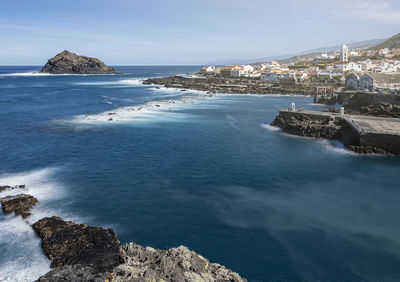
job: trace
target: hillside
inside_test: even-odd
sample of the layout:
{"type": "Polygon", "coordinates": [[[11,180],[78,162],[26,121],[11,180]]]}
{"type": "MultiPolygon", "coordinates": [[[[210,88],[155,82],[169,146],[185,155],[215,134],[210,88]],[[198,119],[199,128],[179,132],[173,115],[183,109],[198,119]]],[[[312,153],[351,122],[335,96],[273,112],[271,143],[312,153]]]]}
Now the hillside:
{"type": "Polygon", "coordinates": [[[385,48],[390,48],[388,49],[396,48],[400,48],[400,33],[397,34],[385,41],[377,45],[372,48],[374,50],[379,50],[385,48]]]}

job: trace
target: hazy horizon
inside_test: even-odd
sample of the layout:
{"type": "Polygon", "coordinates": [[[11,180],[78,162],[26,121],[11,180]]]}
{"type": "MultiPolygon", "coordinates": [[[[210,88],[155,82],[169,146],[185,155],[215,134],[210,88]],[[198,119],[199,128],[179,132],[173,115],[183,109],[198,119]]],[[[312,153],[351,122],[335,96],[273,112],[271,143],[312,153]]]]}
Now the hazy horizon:
{"type": "Polygon", "coordinates": [[[380,38],[387,38],[399,32],[400,22],[400,3],[393,0],[382,1],[372,0],[368,1],[354,0],[350,1],[338,0],[321,3],[315,0],[300,1],[292,0],[281,3],[257,0],[247,1],[216,1],[207,0],[191,2],[181,0],[144,2],[140,1],[85,1],[78,4],[69,2],[44,0],[34,1],[1,1],[0,6],[0,26],[2,42],[0,46],[0,65],[26,65],[39,66],[58,53],[66,49],[77,54],[97,57],[109,65],[122,66],[199,65],[208,63],[234,59],[243,60],[252,60],[260,58],[300,52],[321,47],[380,38]]]}

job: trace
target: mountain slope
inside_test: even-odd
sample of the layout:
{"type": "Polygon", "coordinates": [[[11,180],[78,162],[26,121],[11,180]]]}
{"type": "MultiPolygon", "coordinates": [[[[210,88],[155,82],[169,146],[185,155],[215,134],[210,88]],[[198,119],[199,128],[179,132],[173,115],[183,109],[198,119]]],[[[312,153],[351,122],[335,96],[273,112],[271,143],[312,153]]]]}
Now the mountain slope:
{"type": "Polygon", "coordinates": [[[374,50],[379,50],[385,48],[393,49],[394,48],[400,48],[400,33],[397,34],[383,42],[377,45],[372,48],[374,50]]]}
{"type": "MultiPolygon", "coordinates": [[[[341,49],[342,45],[334,45],[336,46],[325,47],[308,50],[301,52],[289,54],[284,54],[272,56],[256,59],[239,59],[221,60],[207,63],[210,64],[220,65],[237,64],[243,64],[250,63],[265,62],[275,60],[282,60],[305,55],[318,53],[331,52],[336,51],[341,49]]],[[[351,48],[362,48],[367,47],[374,46],[381,43],[387,39],[374,39],[372,40],[368,40],[356,42],[347,43],[345,44],[351,48]]]]}

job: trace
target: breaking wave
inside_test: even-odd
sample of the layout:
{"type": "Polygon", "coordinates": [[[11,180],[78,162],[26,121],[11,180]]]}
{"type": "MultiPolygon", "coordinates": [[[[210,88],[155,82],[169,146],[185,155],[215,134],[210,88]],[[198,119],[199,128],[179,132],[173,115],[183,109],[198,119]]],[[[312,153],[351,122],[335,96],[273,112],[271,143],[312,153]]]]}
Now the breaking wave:
{"type": "Polygon", "coordinates": [[[79,220],[76,216],[68,214],[51,206],[50,202],[64,197],[65,193],[64,187],[55,180],[59,168],[45,168],[41,169],[19,173],[6,174],[0,175],[0,185],[7,185],[14,187],[17,185],[25,184],[27,188],[20,188],[9,190],[5,190],[0,193],[0,197],[24,193],[32,195],[39,200],[35,207],[31,209],[32,215],[26,220],[12,214],[6,215],[0,214],[0,248],[2,255],[0,258],[0,281],[31,281],[36,279],[50,270],[50,261],[44,254],[40,246],[41,242],[30,225],[43,217],[56,215],[73,220],[79,220]]]}

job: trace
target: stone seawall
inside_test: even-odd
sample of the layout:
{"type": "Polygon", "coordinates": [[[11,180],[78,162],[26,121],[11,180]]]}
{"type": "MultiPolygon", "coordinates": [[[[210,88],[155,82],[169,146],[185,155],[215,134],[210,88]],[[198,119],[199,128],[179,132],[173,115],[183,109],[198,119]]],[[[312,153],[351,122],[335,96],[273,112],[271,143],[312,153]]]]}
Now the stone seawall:
{"type": "Polygon", "coordinates": [[[335,113],[298,110],[281,110],[276,118],[271,125],[281,128],[285,133],[316,138],[323,138],[331,140],[337,140],[343,143],[349,149],[357,153],[364,154],[389,154],[400,155],[400,119],[386,118],[378,118],[359,116],[342,115],[335,113]]]}
{"type": "Polygon", "coordinates": [[[392,94],[388,94],[366,93],[340,93],[337,97],[337,102],[347,108],[354,110],[361,110],[361,108],[376,104],[377,103],[387,103],[391,104],[400,105],[400,95],[392,94]]]}

